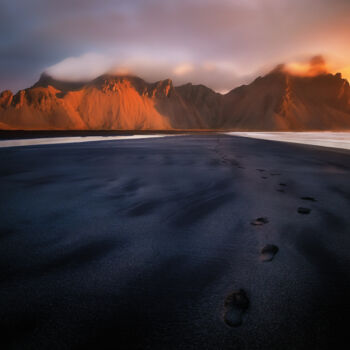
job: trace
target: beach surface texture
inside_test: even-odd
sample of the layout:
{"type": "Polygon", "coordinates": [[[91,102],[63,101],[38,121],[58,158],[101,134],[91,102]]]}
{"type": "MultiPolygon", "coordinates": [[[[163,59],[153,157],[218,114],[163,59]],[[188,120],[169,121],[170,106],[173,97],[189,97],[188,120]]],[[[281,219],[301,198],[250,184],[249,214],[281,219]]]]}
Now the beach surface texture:
{"type": "Polygon", "coordinates": [[[0,269],[1,349],[166,349],[279,349],[338,349],[348,334],[350,282],[350,150],[279,142],[228,135],[210,134],[155,138],[0,148],[0,269]]]}

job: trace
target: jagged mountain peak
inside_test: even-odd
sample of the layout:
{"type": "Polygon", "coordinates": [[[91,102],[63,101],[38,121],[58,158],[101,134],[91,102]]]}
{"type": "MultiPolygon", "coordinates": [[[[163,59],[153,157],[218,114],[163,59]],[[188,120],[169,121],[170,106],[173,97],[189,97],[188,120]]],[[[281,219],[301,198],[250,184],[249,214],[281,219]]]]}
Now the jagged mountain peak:
{"type": "Polygon", "coordinates": [[[51,86],[58,90],[65,92],[69,91],[73,91],[82,89],[87,82],[85,81],[70,81],[62,80],[55,78],[48,74],[49,73],[44,72],[40,76],[39,80],[31,87],[33,88],[42,87],[46,88],[49,86],[51,86]]]}
{"type": "Polygon", "coordinates": [[[71,82],[58,80],[45,73],[40,78],[31,88],[19,91],[14,97],[8,90],[0,94],[0,124],[2,128],[37,129],[206,129],[212,128],[250,130],[329,130],[350,129],[350,87],[348,81],[342,78],[341,73],[331,74],[321,70],[319,74],[304,76],[290,73],[284,65],[280,65],[264,76],[259,77],[249,84],[240,86],[223,95],[218,93],[203,85],[195,85],[190,83],[175,87],[170,79],[149,83],[137,76],[127,75],[104,74],[91,81],[85,82],[71,82]]]}

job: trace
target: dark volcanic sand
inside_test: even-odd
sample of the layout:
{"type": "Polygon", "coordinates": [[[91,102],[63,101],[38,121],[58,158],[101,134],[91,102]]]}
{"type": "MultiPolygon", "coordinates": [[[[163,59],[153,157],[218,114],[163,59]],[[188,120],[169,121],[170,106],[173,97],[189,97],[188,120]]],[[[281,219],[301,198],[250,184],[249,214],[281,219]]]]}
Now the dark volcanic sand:
{"type": "Polygon", "coordinates": [[[0,315],[1,349],[149,349],[335,349],[348,334],[350,280],[350,153],[346,151],[217,135],[194,135],[154,139],[23,147],[0,150],[0,214],[0,315]],[[250,305],[242,312],[242,325],[230,328],[224,321],[226,299],[236,290],[243,290],[250,305]],[[278,246],[278,255],[269,263],[261,262],[260,251],[267,243],[278,246]],[[311,208],[309,215],[299,215],[298,207],[311,208]],[[262,225],[250,224],[258,218],[267,218],[268,222],[262,225]],[[317,198],[306,203],[301,197],[317,198]],[[285,193],[278,192],[284,182],[285,193]],[[261,179],[261,172],[260,168],[268,179],[261,179]]]}

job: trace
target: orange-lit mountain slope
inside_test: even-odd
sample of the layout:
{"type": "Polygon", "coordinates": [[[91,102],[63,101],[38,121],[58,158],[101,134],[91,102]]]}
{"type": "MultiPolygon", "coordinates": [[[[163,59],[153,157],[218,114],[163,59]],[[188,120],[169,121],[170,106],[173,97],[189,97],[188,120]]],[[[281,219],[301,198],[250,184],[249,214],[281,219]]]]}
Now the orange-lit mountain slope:
{"type": "Polygon", "coordinates": [[[148,83],[138,77],[126,76],[103,75],[92,81],[84,83],[74,83],[58,81],[44,74],[33,87],[20,91],[14,95],[9,91],[2,92],[0,96],[0,129],[49,130],[111,130],[122,129],[126,130],[202,129],[273,130],[350,130],[350,84],[338,74],[334,75],[323,73],[313,76],[294,75],[277,66],[275,70],[263,77],[258,78],[250,84],[239,87],[223,96],[204,86],[188,84],[175,88],[170,80],[148,83]]]}
{"type": "Polygon", "coordinates": [[[338,130],[350,129],[350,88],[347,80],[342,79],[340,74],[322,74],[310,77],[303,77],[289,74],[279,68],[264,77],[260,77],[248,86],[243,86],[233,90],[224,97],[224,120],[222,127],[249,130],[338,130]]]}

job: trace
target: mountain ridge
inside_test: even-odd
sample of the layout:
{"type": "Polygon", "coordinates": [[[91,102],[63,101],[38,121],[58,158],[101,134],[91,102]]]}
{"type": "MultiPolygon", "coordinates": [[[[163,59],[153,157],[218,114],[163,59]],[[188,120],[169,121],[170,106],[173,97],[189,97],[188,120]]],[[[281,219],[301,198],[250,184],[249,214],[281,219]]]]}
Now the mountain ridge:
{"type": "Polygon", "coordinates": [[[104,74],[90,81],[80,82],[68,82],[55,79],[44,73],[32,87],[18,91],[15,95],[7,89],[0,94],[0,129],[47,130],[155,130],[188,129],[215,129],[267,131],[340,130],[350,130],[350,87],[348,81],[339,74],[322,73],[314,76],[298,76],[285,71],[281,65],[266,75],[255,79],[252,83],[235,88],[223,95],[203,85],[184,84],[175,87],[170,79],[149,83],[141,78],[130,75],[122,75],[104,74]]]}

